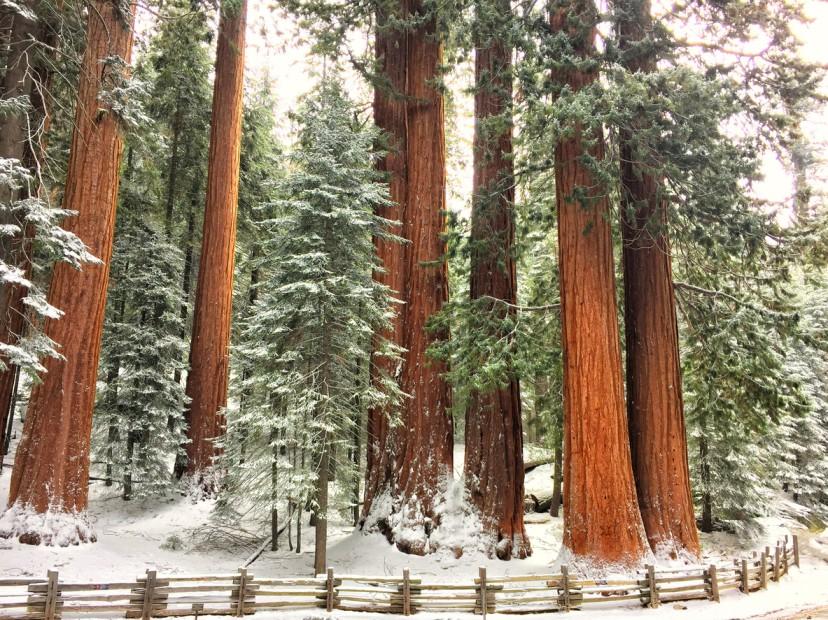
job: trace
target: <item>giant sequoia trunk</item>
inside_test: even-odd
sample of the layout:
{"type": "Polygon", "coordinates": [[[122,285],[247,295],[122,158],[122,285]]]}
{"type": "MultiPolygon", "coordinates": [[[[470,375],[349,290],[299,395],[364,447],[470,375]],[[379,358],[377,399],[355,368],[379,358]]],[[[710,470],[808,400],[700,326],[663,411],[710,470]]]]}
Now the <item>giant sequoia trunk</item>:
{"type": "MultiPolygon", "coordinates": [[[[667,207],[662,195],[661,181],[640,164],[647,156],[634,146],[635,126],[622,129],[620,135],[622,224],[627,372],[627,407],[632,458],[639,505],[651,549],[674,556],[685,552],[697,557],[700,552],[690,485],[682,391],[676,310],[667,227],[667,207]]],[[[656,69],[656,60],[644,40],[652,30],[649,0],[620,0],[615,3],[619,16],[618,27],[624,63],[631,72],[650,72],[656,69]]]]}
{"type": "MultiPolygon", "coordinates": [[[[475,96],[474,193],[472,214],[470,295],[472,300],[483,300],[483,307],[498,321],[514,310],[517,292],[516,269],[513,254],[514,232],[514,187],[510,114],[512,93],[511,48],[504,43],[497,25],[508,24],[511,11],[509,0],[495,0],[493,7],[478,7],[478,23],[481,34],[475,51],[476,92],[475,96]]],[[[523,523],[524,484],[523,445],[520,395],[518,382],[515,377],[506,386],[483,393],[473,393],[466,411],[464,476],[470,499],[480,513],[485,533],[491,536],[492,548],[500,559],[524,558],[532,552],[523,523]]]]}
{"type": "Polygon", "coordinates": [[[369,441],[364,513],[367,517],[379,495],[388,492],[394,505],[392,513],[381,517],[380,528],[386,528],[392,520],[408,532],[419,533],[395,541],[401,550],[421,554],[430,551],[428,535],[435,524],[434,502],[442,486],[442,477],[450,475],[453,466],[452,423],[447,411],[451,395],[442,375],[446,370],[442,364],[426,359],[426,348],[438,337],[425,331],[426,322],[447,300],[447,267],[443,259],[445,220],[445,159],[443,98],[435,86],[443,50],[436,38],[434,17],[425,17],[421,0],[401,0],[394,15],[378,14],[376,50],[382,76],[375,92],[374,108],[375,122],[390,137],[390,152],[380,167],[389,173],[391,198],[396,204],[384,210],[383,216],[402,222],[398,233],[410,242],[403,245],[377,241],[379,255],[386,270],[375,276],[392,289],[402,302],[389,339],[406,349],[401,369],[388,368],[408,396],[400,409],[400,424],[390,429],[386,411],[371,411],[368,426],[369,441]],[[416,28],[402,26],[394,19],[416,20],[416,28]]]}
{"type": "Polygon", "coordinates": [[[240,158],[244,57],[247,0],[236,3],[224,2],[220,19],[212,116],[206,202],[202,246],[194,312],[189,374],[187,378],[186,393],[191,400],[189,411],[188,473],[197,475],[210,466],[217,451],[213,441],[223,433],[223,410],[226,405],[229,374],[229,350],[240,158]]]}
{"type": "MultiPolygon", "coordinates": [[[[604,157],[602,129],[579,125],[560,138],[555,150],[556,193],[558,213],[560,283],[564,372],[564,548],[576,558],[590,563],[635,565],[647,551],[647,543],[638,507],[632,469],[623,393],[612,245],[607,190],[584,162],[585,154],[600,160],[604,157]]],[[[595,9],[590,0],[574,0],[564,3],[551,17],[553,31],[566,33],[576,54],[586,57],[594,53],[595,9]]],[[[552,79],[576,92],[598,80],[597,70],[575,67],[556,70],[552,79]]]]}
{"type": "MultiPolygon", "coordinates": [[[[68,219],[67,228],[79,236],[103,263],[86,265],[81,272],[65,264],[58,264],[53,275],[48,302],[66,312],[63,318],[46,322],[46,335],[60,344],[66,360],[48,359],[45,364],[47,371],[32,393],[12,476],[9,503],[41,513],[49,509],[70,514],[84,511],[87,505],[90,435],[114,227],[122,143],[117,115],[106,109],[99,96],[102,88],[117,78],[118,65],[103,62],[106,58],[119,57],[129,61],[132,44],[133,3],[128,14],[123,13],[123,4],[112,0],[94,0],[89,11],[86,48],[81,71],[63,207],[79,214],[68,219]]],[[[23,532],[21,541],[37,543],[42,542],[37,534],[23,532]]]]}

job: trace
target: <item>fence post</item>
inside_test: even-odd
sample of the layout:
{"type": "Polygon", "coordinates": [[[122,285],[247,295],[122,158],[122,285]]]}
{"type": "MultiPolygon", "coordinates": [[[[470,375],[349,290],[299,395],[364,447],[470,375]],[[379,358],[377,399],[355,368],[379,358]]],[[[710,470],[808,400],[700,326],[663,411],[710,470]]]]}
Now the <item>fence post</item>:
{"type": "Polygon", "coordinates": [[[569,582],[568,567],[565,565],[561,565],[561,574],[562,576],[561,580],[563,588],[563,593],[561,602],[563,611],[568,612],[570,609],[570,597],[569,582]]]}
{"type": "Polygon", "coordinates": [[[656,608],[660,605],[655,572],[655,565],[646,565],[649,590],[650,590],[649,603],[649,607],[656,608]]]}
{"type": "Polygon", "coordinates": [[[142,608],[142,620],[149,620],[152,616],[152,605],[154,600],[154,596],[157,577],[157,574],[155,570],[146,570],[146,576],[144,594],[142,608]]]}
{"type": "Polygon", "coordinates": [[[409,568],[403,568],[403,615],[407,616],[411,615],[411,595],[410,572],[409,568]]]}
{"type": "Polygon", "coordinates": [[[778,582],[780,577],[780,549],[778,543],[774,552],[773,575],[773,580],[778,582]]]}
{"type": "Polygon", "coordinates": [[[238,568],[239,576],[234,579],[234,583],[238,581],[237,599],[233,601],[235,604],[235,615],[240,617],[245,615],[245,607],[246,589],[248,581],[247,568],[238,568]]]}
{"type": "Polygon", "coordinates": [[[783,568],[782,575],[786,575],[788,572],[789,565],[788,567],[787,543],[788,537],[786,534],[783,544],[782,551],[782,556],[783,568]]]}
{"type": "Polygon", "coordinates": [[[481,612],[484,619],[486,618],[487,614],[487,594],[486,571],[486,567],[479,567],[479,578],[480,598],[481,612]]]}
{"type": "Polygon", "coordinates": [[[749,583],[749,574],[748,563],[747,559],[743,558],[741,562],[741,572],[742,590],[744,594],[749,594],[750,590],[749,583]]]}
{"type": "Polygon", "coordinates": [[[798,535],[793,535],[792,539],[793,543],[794,564],[798,569],[800,565],[799,548],[799,542],[798,535]]]}
{"type": "Polygon", "coordinates": [[[767,572],[768,568],[767,563],[767,556],[764,550],[761,554],[760,563],[760,589],[767,589],[768,586],[767,581],[767,572]]]}
{"type": "Polygon", "coordinates": [[[333,609],[334,599],[334,571],[332,567],[327,567],[326,592],[326,611],[330,613],[333,609]]]}
{"type": "Polygon", "coordinates": [[[710,583],[710,587],[711,599],[716,602],[720,602],[719,588],[717,574],[717,568],[715,564],[711,564],[707,571],[710,583]]]}
{"type": "Polygon", "coordinates": [[[58,577],[58,572],[50,570],[47,573],[47,586],[46,595],[44,603],[44,620],[55,620],[56,616],[56,612],[59,595],[58,586],[59,588],[58,577]]]}

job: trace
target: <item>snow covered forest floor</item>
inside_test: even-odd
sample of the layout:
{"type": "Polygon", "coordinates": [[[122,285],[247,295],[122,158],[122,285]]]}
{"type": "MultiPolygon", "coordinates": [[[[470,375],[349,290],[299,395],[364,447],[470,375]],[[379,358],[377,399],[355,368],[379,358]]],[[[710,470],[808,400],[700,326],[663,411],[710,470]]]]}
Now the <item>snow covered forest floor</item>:
{"type": "MultiPolygon", "coordinates": [[[[93,482],[90,491],[90,512],[97,536],[97,543],[65,548],[27,546],[14,541],[0,540],[0,577],[44,576],[48,569],[58,570],[62,579],[84,582],[134,578],[149,569],[156,569],[160,575],[211,574],[234,572],[251,555],[251,547],[224,542],[204,543],[203,536],[209,529],[212,500],[198,501],[177,494],[164,500],[123,502],[116,487],[106,487],[100,482],[93,482]]],[[[799,610],[810,610],[801,617],[828,618],[828,613],[810,611],[822,606],[828,611],[828,532],[809,533],[792,520],[780,518],[764,519],[765,532],[760,540],[740,541],[732,534],[720,532],[701,536],[706,557],[733,557],[774,543],[785,534],[799,534],[802,557],[802,569],[795,569],[778,584],[771,583],[767,591],[745,595],[735,591],[723,594],[721,604],[705,601],[666,605],[653,611],[636,605],[573,612],[580,618],[643,617],[658,618],[697,618],[702,612],[707,620],[739,618],[794,618],[799,610]]],[[[419,557],[400,553],[379,534],[366,535],[340,520],[330,523],[328,562],[339,573],[371,575],[400,575],[407,566],[413,576],[450,581],[476,576],[479,566],[486,566],[489,576],[547,573],[556,567],[563,520],[544,514],[527,514],[527,530],[534,550],[530,559],[505,562],[469,552],[458,559],[448,552],[419,557]]],[[[313,528],[308,527],[306,514],[301,555],[289,550],[283,538],[280,551],[266,551],[251,565],[251,571],[260,576],[307,576],[313,572],[313,528]]],[[[551,464],[530,471],[525,482],[527,493],[543,491],[550,485],[551,464]]],[[[326,617],[326,613],[293,612],[255,614],[257,618],[292,618],[326,617]]],[[[7,466],[0,477],[0,496],[7,498],[11,471],[7,466]]],[[[375,615],[334,612],[332,617],[366,617],[375,615]]],[[[455,462],[462,463],[462,447],[458,446],[455,462]]],[[[448,616],[420,613],[417,617],[448,616]]]]}

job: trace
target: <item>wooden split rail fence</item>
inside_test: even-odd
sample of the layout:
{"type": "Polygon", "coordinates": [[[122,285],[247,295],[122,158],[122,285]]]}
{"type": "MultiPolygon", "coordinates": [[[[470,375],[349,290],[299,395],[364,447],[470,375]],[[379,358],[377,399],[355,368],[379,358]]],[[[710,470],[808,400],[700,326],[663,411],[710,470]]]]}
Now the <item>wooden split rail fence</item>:
{"type": "Polygon", "coordinates": [[[318,609],[410,615],[419,612],[466,612],[484,615],[488,613],[541,613],[579,609],[588,606],[637,601],[643,606],[657,607],[662,603],[700,599],[718,600],[723,592],[737,589],[746,594],[769,587],[769,581],[778,581],[792,565],[799,565],[798,539],[794,535],[790,545],[787,537],[776,546],[730,563],[662,570],[649,566],[628,579],[592,580],[570,575],[566,566],[561,567],[560,574],[487,577],[485,568],[480,569],[479,577],[464,583],[448,583],[412,578],[406,568],[400,577],[337,575],[329,568],[326,575],[313,578],[260,578],[241,568],[236,574],[205,576],[159,576],[154,570],[132,582],[78,583],[60,581],[57,571],[49,571],[46,579],[0,579],[0,619],[54,620],[65,617],[122,617],[131,618],[196,617],[210,615],[248,616],[264,610],[318,609]]]}

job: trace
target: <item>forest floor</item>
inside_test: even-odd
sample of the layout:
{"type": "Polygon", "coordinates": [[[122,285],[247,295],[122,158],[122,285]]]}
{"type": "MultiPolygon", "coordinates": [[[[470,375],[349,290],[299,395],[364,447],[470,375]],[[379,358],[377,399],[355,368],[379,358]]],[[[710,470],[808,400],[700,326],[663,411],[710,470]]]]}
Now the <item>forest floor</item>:
{"type": "MultiPolygon", "coordinates": [[[[209,500],[196,502],[179,494],[160,500],[123,502],[116,489],[96,482],[90,488],[90,514],[95,524],[97,543],[65,548],[25,546],[15,541],[0,540],[0,577],[44,576],[48,569],[57,569],[63,579],[94,582],[122,578],[131,579],[153,568],[163,575],[229,573],[243,565],[252,552],[250,546],[219,535],[206,542],[213,502],[209,500]]],[[[736,592],[724,594],[720,605],[704,601],[667,605],[653,611],[636,606],[577,612],[577,618],[651,617],[655,620],[698,618],[703,613],[706,620],[742,618],[828,618],[824,611],[806,611],[828,606],[828,531],[817,535],[798,528],[794,521],[781,518],[764,519],[765,531],[760,540],[740,541],[731,534],[720,532],[702,537],[706,557],[735,557],[746,551],[774,544],[783,534],[799,533],[803,565],[764,592],[747,595],[736,592]]],[[[328,564],[340,573],[401,575],[403,568],[409,567],[413,577],[432,577],[450,581],[477,574],[479,566],[486,566],[490,576],[548,572],[556,566],[563,521],[545,514],[528,514],[526,523],[534,554],[529,559],[504,562],[470,552],[457,559],[448,550],[420,558],[400,553],[379,534],[363,534],[348,523],[333,519],[329,527],[328,564]]],[[[265,551],[252,565],[257,576],[306,576],[313,573],[313,530],[304,518],[302,553],[289,550],[285,542],[279,551],[265,551]]],[[[527,475],[527,492],[538,492],[550,485],[551,465],[537,468],[527,475]]],[[[255,617],[303,620],[314,617],[307,612],[259,613],[255,617]]],[[[0,497],[7,498],[10,473],[8,466],[0,476],[0,497]]],[[[446,614],[417,614],[426,617],[448,618],[446,614]]],[[[332,616],[338,618],[355,616],[336,611],[332,616]]],[[[458,462],[462,464],[462,453],[458,450],[458,462]]],[[[355,614],[366,620],[370,614],[355,614]]]]}

